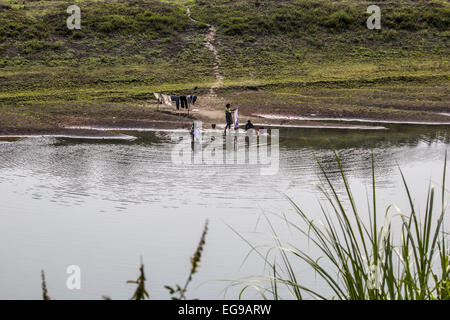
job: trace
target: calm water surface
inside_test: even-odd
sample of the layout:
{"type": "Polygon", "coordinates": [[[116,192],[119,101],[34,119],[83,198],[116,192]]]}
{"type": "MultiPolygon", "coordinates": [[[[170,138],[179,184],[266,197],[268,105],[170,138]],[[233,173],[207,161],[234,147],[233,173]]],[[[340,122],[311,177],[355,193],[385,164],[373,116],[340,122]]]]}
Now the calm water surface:
{"type": "MultiPolygon", "coordinates": [[[[242,265],[249,248],[229,227],[235,229],[259,245],[272,244],[270,237],[263,234],[268,231],[262,215],[283,214],[294,219],[295,214],[284,196],[289,196],[313,218],[319,215],[318,203],[324,199],[317,187],[321,182],[319,171],[310,151],[316,152],[342,193],[343,189],[331,154],[334,148],[341,157],[361,210],[367,209],[367,191],[371,186],[371,151],[375,154],[377,175],[379,207],[386,208],[390,203],[408,209],[397,166],[403,169],[415,195],[415,201],[423,208],[429,181],[440,186],[444,155],[449,143],[449,127],[391,126],[389,131],[363,131],[285,128],[280,130],[280,170],[275,176],[262,176],[257,165],[177,165],[172,162],[171,153],[174,146],[170,132],[123,132],[138,137],[133,141],[92,140],[51,138],[29,138],[16,141],[0,141],[0,299],[39,299],[41,295],[40,269],[45,269],[50,296],[56,299],[99,299],[103,294],[119,300],[131,297],[134,287],[125,281],[137,278],[140,256],[144,259],[148,280],[147,287],[152,299],[170,298],[163,285],[184,284],[189,270],[189,259],[195,250],[206,218],[211,222],[201,266],[188,293],[188,297],[204,299],[228,298],[235,299],[241,287],[232,287],[226,292],[229,281],[265,274],[264,265],[257,256],[252,256],[242,265]],[[79,265],[82,273],[82,290],[71,291],[66,288],[66,268],[70,265],[79,265]]],[[[300,241],[284,223],[273,216],[273,221],[281,237],[295,241],[297,246],[308,249],[308,243],[300,241]]],[[[310,272],[299,265],[300,280],[309,285],[321,287],[310,272]]],[[[247,298],[257,297],[253,292],[248,292],[247,298]]]]}

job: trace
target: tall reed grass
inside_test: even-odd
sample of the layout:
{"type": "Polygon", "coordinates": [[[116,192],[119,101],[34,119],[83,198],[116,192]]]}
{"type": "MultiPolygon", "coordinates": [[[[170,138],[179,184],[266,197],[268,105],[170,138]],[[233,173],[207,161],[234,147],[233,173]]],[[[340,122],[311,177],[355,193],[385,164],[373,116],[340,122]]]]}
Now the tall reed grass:
{"type": "Polygon", "coordinates": [[[265,252],[259,247],[252,244],[238,233],[251,247],[265,262],[270,268],[270,275],[264,279],[269,281],[270,286],[252,282],[243,288],[241,295],[251,287],[256,289],[266,299],[281,299],[286,298],[303,299],[307,298],[322,299],[357,300],[450,300],[450,261],[448,241],[448,231],[444,222],[448,207],[446,199],[447,192],[445,188],[447,155],[445,159],[442,177],[441,197],[437,197],[435,188],[430,183],[426,199],[426,207],[422,216],[414,202],[403,171],[399,168],[409,206],[408,212],[404,212],[396,207],[388,207],[384,212],[384,218],[381,220],[376,197],[376,175],[374,158],[372,155],[372,195],[369,200],[367,212],[360,212],[338,155],[334,153],[345,192],[345,197],[339,194],[336,186],[320,161],[315,157],[325,182],[320,188],[327,201],[320,204],[323,220],[314,220],[299,207],[292,199],[288,198],[300,220],[295,222],[282,217],[290,228],[306,238],[320,252],[319,256],[313,256],[304,249],[282,240],[278,235],[270,219],[266,217],[271,230],[275,245],[265,252]],[[294,266],[298,262],[308,265],[333,295],[327,296],[315,288],[311,288],[302,284],[301,275],[296,272],[294,266]],[[274,248],[278,252],[282,262],[278,262],[269,257],[274,248]],[[291,296],[283,298],[280,293],[280,286],[285,287],[291,296]]]}

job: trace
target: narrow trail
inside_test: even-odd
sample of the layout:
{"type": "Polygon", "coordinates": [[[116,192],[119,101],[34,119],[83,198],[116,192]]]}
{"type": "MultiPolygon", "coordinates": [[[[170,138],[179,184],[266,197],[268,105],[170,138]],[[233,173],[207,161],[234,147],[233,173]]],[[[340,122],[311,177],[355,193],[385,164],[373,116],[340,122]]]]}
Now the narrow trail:
{"type": "MultiPolygon", "coordinates": [[[[216,93],[216,89],[222,87],[224,78],[220,72],[221,60],[217,49],[214,44],[217,32],[216,28],[212,25],[207,25],[209,26],[209,30],[205,38],[204,42],[204,46],[213,53],[215,60],[214,69],[214,73],[216,81],[210,89],[210,97],[217,97],[216,93]]],[[[188,6],[187,10],[187,14],[190,20],[198,24],[198,21],[192,18],[190,9],[188,6]]]]}

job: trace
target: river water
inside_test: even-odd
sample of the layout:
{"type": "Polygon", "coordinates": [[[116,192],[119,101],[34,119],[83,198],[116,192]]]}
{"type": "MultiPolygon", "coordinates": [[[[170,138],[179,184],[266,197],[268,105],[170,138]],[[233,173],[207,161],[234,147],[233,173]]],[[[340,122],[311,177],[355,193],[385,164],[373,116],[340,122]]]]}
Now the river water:
{"type": "MultiPolygon", "coordinates": [[[[230,286],[230,280],[244,280],[268,274],[260,257],[252,255],[245,261],[250,246],[235,233],[236,231],[256,245],[273,245],[265,219],[272,221],[280,237],[297,241],[296,246],[308,250],[310,244],[297,238],[295,233],[277,215],[295,219],[295,213],[285,196],[291,197],[310,217],[318,217],[324,197],[317,187],[323,180],[313,155],[313,151],[323,164],[341,195],[344,191],[333,155],[335,149],[340,157],[363,216],[367,211],[367,196],[371,187],[371,153],[375,157],[378,206],[382,212],[391,203],[407,211],[408,205],[398,166],[403,170],[418,206],[424,207],[428,183],[441,186],[444,158],[450,139],[449,126],[386,126],[389,130],[357,130],[281,128],[279,141],[279,168],[274,175],[261,175],[261,165],[243,164],[213,164],[177,163],[172,156],[176,141],[171,131],[126,131],[121,133],[137,138],[130,140],[36,137],[0,140],[0,299],[39,299],[41,295],[41,270],[45,270],[49,295],[55,299],[99,299],[104,295],[117,299],[130,299],[135,287],[125,281],[137,279],[141,256],[145,265],[148,290],[152,299],[166,299],[170,297],[164,285],[184,284],[189,273],[190,261],[199,241],[205,220],[209,218],[209,229],[200,267],[187,293],[188,298],[213,299],[235,299],[244,285],[230,286]],[[67,268],[74,265],[81,269],[81,290],[67,289],[67,268]]],[[[307,268],[299,264],[297,271],[301,282],[328,293],[307,268]]],[[[250,289],[243,297],[248,298],[259,297],[250,289]]]]}

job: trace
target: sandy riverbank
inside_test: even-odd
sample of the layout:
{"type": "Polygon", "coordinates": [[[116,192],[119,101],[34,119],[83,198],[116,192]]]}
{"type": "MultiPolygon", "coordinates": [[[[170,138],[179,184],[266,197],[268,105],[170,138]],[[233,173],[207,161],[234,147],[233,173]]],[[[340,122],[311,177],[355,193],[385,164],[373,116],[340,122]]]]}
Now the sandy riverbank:
{"type": "MultiPolygon", "coordinates": [[[[219,116],[219,111],[192,112],[189,118],[185,117],[175,120],[171,119],[172,116],[168,111],[154,113],[161,113],[159,118],[165,118],[161,115],[166,115],[170,120],[158,119],[117,119],[91,119],[84,121],[78,120],[71,123],[64,122],[54,127],[42,127],[0,128],[0,139],[19,137],[31,137],[42,136],[101,139],[112,139],[131,140],[134,138],[120,132],[122,131],[160,131],[171,132],[188,131],[193,121],[203,121],[203,129],[208,130],[215,124],[217,129],[222,129],[224,125],[219,116]]],[[[394,120],[390,121],[386,120],[348,119],[305,119],[292,116],[278,115],[269,115],[249,116],[241,115],[242,120],[241,125],[242,129],[247,119],[251,119],[256,128],[274,128],[290,128],[348,130],[360,130],[364,131],[383,130],[388,130],[388,124],[423,125],[438,125],[443,126],[450,125],[450,122],[417,122],[405,121],[404,123],[394,120]]]]}
{"type": "Polygon", "coordinates": [[[251,120],[257,127],[287,127],[356,130],[384,130],[389,124],[422,125],[450,125],[450,118],[446,112],[398,110],[384,109],[375,114],[367,114],[356,109],[348,114],[335,114],[333,108],[321,109],[319,114],[315,114],[301,106],[294,108],[287,104],[274,105],[266,103],[264,99],[257,100],[250,92],[249,96],[255,98],[250,103],[240,100],[242,95],[215,95],[206,93],[200,96],[197,104],[191,108],[189,113],[185,110],[177,111],[174,106],[158,106],[152,101],[136,103],[87,103],[71,105],[70,109],[64,105],[48,105],[37,114],[27,111],[26,116],[3,112],[0,118],[0,136],[57,135],[61,136],[114,137],[114,131],[123,130],[188,130],[194,121],[203,121],[203,128],[210,128],[214,123],[219,129],[225,125],[224,107],[227,102],[231,102],[234,107],[239,107],[240,122],[243,127],[247,120],[251,120]]]}

